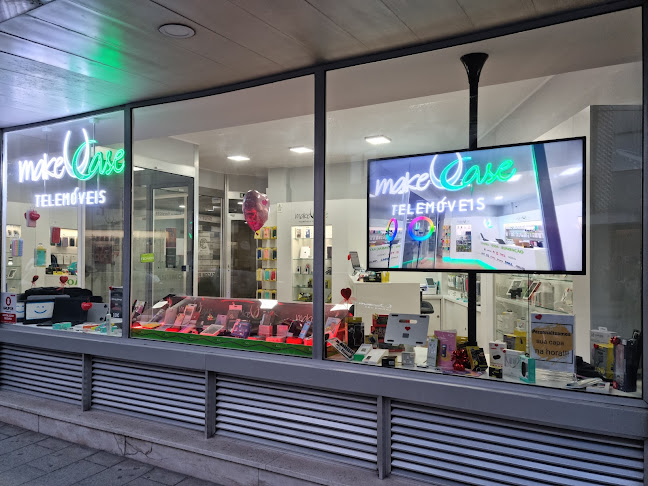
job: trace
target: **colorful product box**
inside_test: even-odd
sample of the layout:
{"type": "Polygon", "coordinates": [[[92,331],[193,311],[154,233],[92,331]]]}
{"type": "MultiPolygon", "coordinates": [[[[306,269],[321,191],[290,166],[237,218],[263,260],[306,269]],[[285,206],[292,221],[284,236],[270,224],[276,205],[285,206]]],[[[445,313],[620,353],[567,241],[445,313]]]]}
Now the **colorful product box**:
{"type": "Polygon", "coordinates": [[[452,354],[456,349],[457,336],[455,331],[445,331],[435,330],[434,333],[439,342],[438,361],[438,366],[445,369],[453,369],[452,354]]]}
{"type": "Polygon", "coordinates": [[[599,344],[595,343],[592,344],[592,364],[599,373],[606,379],[612,380],[614,377],[614,345],[608,342],[608,343],[599,344]]]}
{"type": "Polygon", "coordinates": [[[490,341],[489,344],[490,364],[489,365],[489,375],[498,378],[502,378],[503,374],[504,360],[504,352],[503,352],[506,348],[506,343],[502,341],[490,341]]]}
{"type": "Polygon", "coordinates": [[[520,380],[527,383],[535,383],[536,377],[536,372],[535,359],[524,355],[520,357],[521,363],[521,375],[520,380]]]}
{"type": "Polygon", "coordinates": [[[512,334],[504,334],[503,339],[507,346],[507,349],[511,349],[519,351],[526,352],[527,341],[527,337],[525,332],[516,331],[512,334]]]}

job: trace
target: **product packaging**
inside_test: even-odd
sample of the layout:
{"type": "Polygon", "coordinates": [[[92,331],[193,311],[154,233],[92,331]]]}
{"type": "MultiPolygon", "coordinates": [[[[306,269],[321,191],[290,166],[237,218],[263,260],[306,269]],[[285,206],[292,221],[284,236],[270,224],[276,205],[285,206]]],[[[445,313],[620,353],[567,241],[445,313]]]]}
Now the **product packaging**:
{"type": "Polygon", "coordinates": [[[519,351],[526,352],[527,337],[525,332],[516,331],[511,334],[504,334],[503,340],[506,344],[507,349],[511,349],[519,351]]]}
{"type": "Polygon", "coordinates": [[[427,360],[427,365],[430,367],[437,367],[437,362],[439,346],[439,340],[435,337],[428,337],[427,360]]]}
{"type": "Polygon", "coordinates": [[[504,378],[511,379],[518,381],[522,378],[521,358],[524,354],[524,352],[513,349],[503,349],[504,361],[504,365],[502,370],[502,374],[504,378]]]}
{"type": "Polygon", "coordinates": [[[613,387],[621,391],[628,392],[635,392],[637,388],[637,373],[639,364],[641,357],[641,332],[635,331],[632,339],[625,340],[617,337],[613,338],[615,363],[614,366],[614,376],[613,387]]]}
{"type": "Polygon", "coordinates": [[[502,341],[489,341],[489,348],[490,359],[489,368],[489,375],[498,378],[502,378],[503,374],[502,370],[504,365],[504,355],[503,350],[506,349],[506,343],[502,341]]]}
{"type": "Polygon", "coordinates": [[[527,383],[535,383],[536,377],[536,372],[535,359],[527,356],[523,354],[520,358],[521,362],[521,375],[520,380],[527,383]]]}
{"type": "Polygon", "coordinates": [[[614,377],[614,345],[608,342],[609,343],[592,343],[592,360],[591,364],[595,367],[596,371],[600,373],[605,379],[612,380],[614,377]]]}
{"type": "Polygon", "coordinates": [[[448,369],[453,369],[452,354],[456,349],[456,340],[457,338],[456,331],[445,331],[435,330],[434,335],[439,341],[438,364],[441,368],[448,369]]]}
{"type": "Polygon", "coordinates": [[[598,329],[594,329],[590,330],[590,363],[595,366],[597,352],[596,351],[595,345],[610,344],[611,340],[616,334],[614,331],[610,331],[605,327],[598,327],[598,329]]]}
{"type": "Polygon", "coordinates": [[[488,365],[483,348],[476,346],[467,346],[466,348],[470,362],[470,368],[475,371],[482,372],[488,370],[488,365]]]}

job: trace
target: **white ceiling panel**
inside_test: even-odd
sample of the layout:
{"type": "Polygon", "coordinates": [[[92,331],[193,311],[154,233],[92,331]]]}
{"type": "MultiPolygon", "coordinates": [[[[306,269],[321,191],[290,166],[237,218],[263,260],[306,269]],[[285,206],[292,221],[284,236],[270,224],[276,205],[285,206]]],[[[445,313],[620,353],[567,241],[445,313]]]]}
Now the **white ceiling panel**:
{"type": "Polygon", "coordinates": [[[120,104],[218,86],[319,63],[469,32],[482,28],[606,2],[600,0],[271,0],[40,0],[33,9],[2,10],[0,16],[0,86],[3,92],[0,126],[9,126],[39,121],[106,108],[120,104]],[[182,23],[194,29],[197,35],[188,39],[171,39],[160,34],[157,28],[166,23],[182,23]]]}

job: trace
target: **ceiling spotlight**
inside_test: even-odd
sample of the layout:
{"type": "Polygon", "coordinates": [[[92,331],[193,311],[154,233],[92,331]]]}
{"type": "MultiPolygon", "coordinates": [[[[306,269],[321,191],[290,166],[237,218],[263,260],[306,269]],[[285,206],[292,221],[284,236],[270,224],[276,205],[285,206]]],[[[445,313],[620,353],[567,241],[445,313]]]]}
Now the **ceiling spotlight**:
{"type": "Polygon", "coordinates": [[[299,146],[297,147],[293,147],[289,149],[291,151],[300,154],[309,153],[313,152],[313,150],[307,147],[303,146],[299,146]]]}
{"type": "Polygon", "coordinates": [[[572,167],[565,170],[558,175],[562,176],[566,176],[575,174],[581,171],[582,169],[582,167],[572,167]]]}
{"type": "Polygon", "coordinates": [[[146,169],[140,167],[134,166],[133,169],[133,171],[142,171],[146,169]]]}
{"type": "Polygon", "coordinates": [[[184,209],[185,207],[185,205],[179,205],[179,208],[184,209]]]}
{"type": "Polygon", "coordinates": [[[391,143],[391,139],[387,137],[380,135],[378,136],[373,136],[365,137],[365,140],[369,143],[373,145],[379,145],[384,144],[391,143]]]}
{"type": "Polygon", "coordinates": [[[188,26],[181,24],[177,24],[172,23],[168,24],[164,24],[158,28],[159,32],[168,37],[179,39],[192,38],[195,34],[195,30],[188,26]]]}
{"type": "Polygon", "coordinates": [[[521,179],[522,175],[520,174],[514,174],[509,180],[508,178],[508,182],[515,182],[521,179]]]}
{"type": "Polygon", "coordinates": [[[241,155],[235,155],[231,156],[228,156],[227,159],[234,161],[240,162],[245,161],[249,161],[250,159],[249,157],[241,155]]]}
{"type": "Polygon", "coordinates": [[[494,198],[495,200],[499,200],[503,199],[503,196],[501,195],[499,195],[494,198]]]}

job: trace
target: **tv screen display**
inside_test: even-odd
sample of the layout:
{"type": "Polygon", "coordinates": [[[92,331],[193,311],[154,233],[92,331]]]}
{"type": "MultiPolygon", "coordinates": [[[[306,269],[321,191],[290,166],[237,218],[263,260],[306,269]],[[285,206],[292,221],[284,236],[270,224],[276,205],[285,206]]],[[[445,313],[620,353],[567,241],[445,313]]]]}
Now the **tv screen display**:
{"type": "Polygon", "coordinates": [[[584,203],[585,137],[457,151],[368,160],[368,270],[464,271],[473,270],[480,272],[584,273],[584,203]]]}

